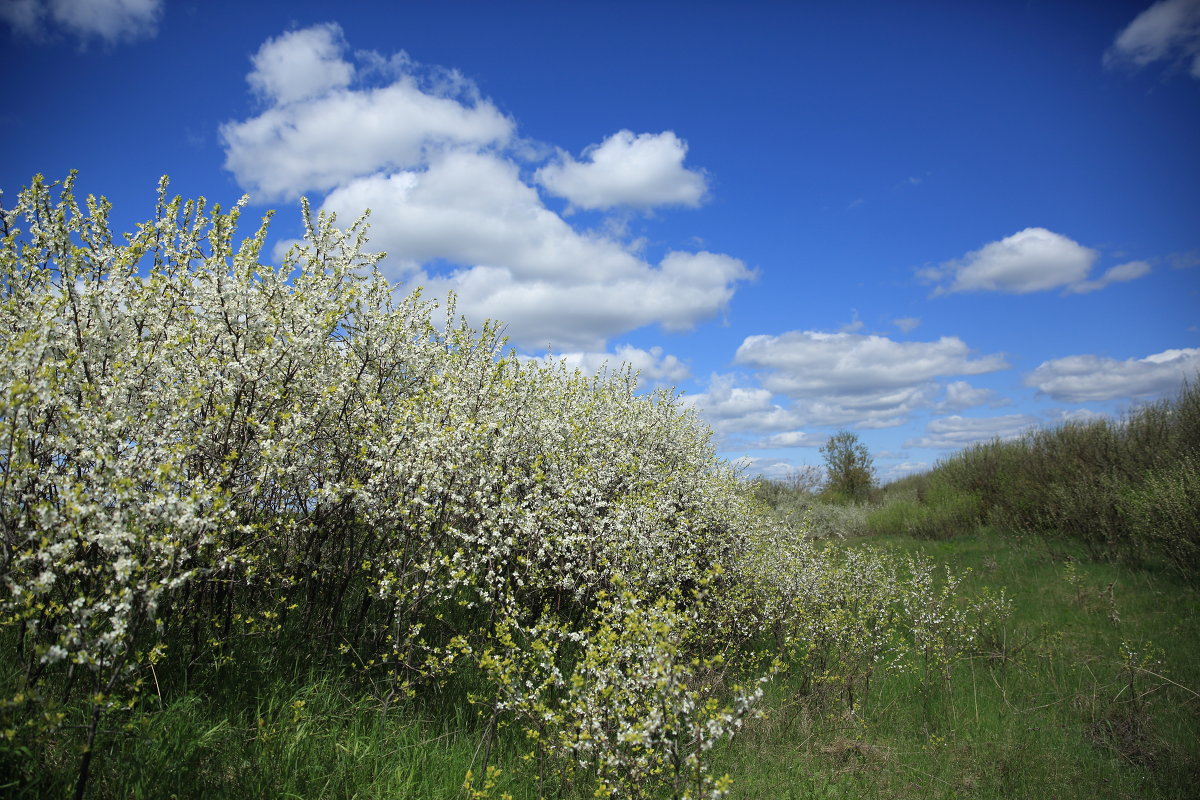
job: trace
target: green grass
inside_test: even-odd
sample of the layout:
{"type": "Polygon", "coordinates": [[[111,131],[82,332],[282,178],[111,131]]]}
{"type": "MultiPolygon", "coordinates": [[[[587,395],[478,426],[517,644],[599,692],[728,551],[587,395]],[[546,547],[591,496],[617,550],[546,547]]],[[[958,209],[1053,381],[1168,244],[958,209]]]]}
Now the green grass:
{"type": "Polygon", "coordinates": [[[1082,546],[1031,541],[1016,546],[1011,538],[983,531],[953,539],[933,541],[896,537],[857,540],[844,546],[881,548],[898,553],[923,553],[957,570],[973,570],[963,587],[969,594],[1003,586],[1013,601],[1013,616],[978,653],[956,663],[949,682],[926,701],[914,676],[877,676],[859,715],[827,714],[810,698],[789,696],[786,685],[776,686],[770,699],[771,717],[753,724],[723,752],[723,768],[735,775],[735,798],[1087,798],[1193,798],[1200,775],[1200,605],[1196,590],[1172,574],[1087,561],[1082,546]],[[1125,664],[1122,643],[1151,651],[1154,663],[1125,664]]]}
{"type": "MultiPolygon", "coordinates": [[[[217,702],[194,693],[182,696],[161,711],[145,717],[133,731],[105,737],[86,796],[93,798],[363,798],[462,798],[465,772],[480,761],[481,727],[468,709],[445,708],[440,715],[417,716],[411,707],[395,705],[385,708],[378,698],[349,691],[353,684],[326,676],[304,675],[262,686],[259,699],[246,707],[217,702]]],[[[70,797],[79,742],[67,734],[54,751],[47,753],[44,771],[14,796],[0,784],[4,797],[70,797]]],[[[504,775],[495,788],[521,798],[533,797],[531,786],[515,785],[504,775]]],[[[490,759],[503,765],[518,758],[508,739],[503,738],[490,759]]]]}

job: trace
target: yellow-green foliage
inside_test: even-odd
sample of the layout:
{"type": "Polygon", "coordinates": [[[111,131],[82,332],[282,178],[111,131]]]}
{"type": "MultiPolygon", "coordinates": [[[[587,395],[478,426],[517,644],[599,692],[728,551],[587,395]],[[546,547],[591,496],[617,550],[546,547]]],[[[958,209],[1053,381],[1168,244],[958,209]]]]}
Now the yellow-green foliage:
{"type": "Polygon", "coordinates": [[[573,630],[547,615],[527,625],[506,614],[477,658],[494,695],[475,698],[499,716],[520,727],[531,748],[527,757],[538,765],[539,786],[550,780],[560,788],[594,781],[593,796],[632,798],[663,796],[690,798],[720,797],[730,785],[727,777],[710,775],[706,758],[712,747],[736,729],[761,693],[760,687],[723,686],[724,655],[701,657],[687,643],[701,634],[693,604],[666,595],[650,603],[627,589],[599,598],[597,619],[585,628],[573,630]],[[727,688],[731,695],[727,700],[719,691],[727,688]]]}

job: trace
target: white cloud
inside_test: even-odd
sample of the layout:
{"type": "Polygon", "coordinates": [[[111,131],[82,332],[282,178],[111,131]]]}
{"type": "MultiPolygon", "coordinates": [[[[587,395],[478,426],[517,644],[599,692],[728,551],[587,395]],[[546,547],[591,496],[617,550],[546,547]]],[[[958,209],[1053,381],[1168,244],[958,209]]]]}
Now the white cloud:
{"type": "Polygon", "coordinates": [[[938,376],[978,374],[1004,369],[1008,366],[1000,354],[972,359],[967,345],[956,337],[943,337],[933,342],[898,342],[882,336],[808,331],[793,331],[778,335],[753,335],[744,340],[734,357],[737,363],[770,370],[763,378],[763,385],[773,391],[797,397],[832,395],[867,395],[899,389],[910,389],[938,376]]]}
{"type": "MultiPolygon", "coordinates": [[[[724,433],[792,434],[801,426],[852,426],[865,429],[893,427],[903,424],[908,415],[921,408],[929,407],[939,390],[934,383],[848,395],[830,395],[792,400],[787,408],[777,402],[770,388],[739,386],[733,376],[714,375],[706,392],[686,399],[695,403],[713,427],[724,433]]],[[[794,446],[768,437],[754,446],[794,446]]]]}
{"type": "Polygon", "coordinates": [[[1082,246],[1066,237],[1043,228],[1027,228],[999,241],[992,242],[962,258],[922,272],[921,276],[933,281],[953,278],[951,285],[938,287],[937,293],[980,291],[1000,291],[1020,294],[1046,290],[1077,283],[1084,280],[1098,256],[1096,251],[1082,246]]]}
{"type": "Polygon", "coordinates": [[[762,449],[804,447],[819,447],[827,440],[826,436],[816,435],[803,431],[783,431],[749,445],[753,449],[762,449]]]}
{"type": "Polygon", "coordinates": [[[894,319],[893,322],[897,329],[904,333],[909,333],[920,325],[921,321],[920,318],[912,317],[905,317],[894,319]]]}
{"type": "Polygon", "coordinates": [[[575,208],[600,209],[623,205],[641,208],[669,205],[699,206],[706,192],[706,180],[702,173],[684,168],[683,163],[688,145],[672,132],[634,134],[628,130],[622,130],[603,141],[586,149],[584,162],[577,161],[568,153],[560,152],[558,162],[544,166],[536,172],[535,179],[551,193],[566,198],[575,208]]]}
{"type": "Polygon", "coordinates": [[[11,25],[18,33],[38,37],[51,23],[59,25],[85,42],[94,36],[110,44],[155,36],[162,11],[162,0],[5,0],[0,6],[0,18],[11,25]]]}
{"type": "Polygon", "coordinates": [[[690,368],[674,355],[665,353],[662,347],[656,346],[646,350],[623,344],[614,353],[600,352],[579,352],[542,356],[537,361],[562,361],[571,369],[577,369],[586,374],[596,374],[605,368],[612,374],[627,365],[639,374],[639,384],[660,387],[673,386],[690,377],[690,368]]]}
{"type": "Polygon", "coordinates": [[[1067,293],[1085,293],[1098,290],[1114,283],[1128,281],[1142,277],[1150,271],[1150,265],[1144,261],[1134,261],[1112,267],[1096,279],[1088,280],[1088,274],[1099,257],[1098,251],[1079,244],[1067,237],[1039,227],[1025,229],[940,266],[919,270],[917,276],[929,283],[939,283],[934,295],[958,292],[993,291],[1021,294],[1061,288],[1067,293]]]}
{"type": "Polygon", "coordinates": [[[371,246],[388,253],[395,269],[399,260],[412,269],[435,258],[458,264],[508,268],[517,279],[541,279],[570,284],[627,278],[639,274],[646,266],[614,240],[577,233],[570,225],[543,205],[535,189],[522,182],[516,164],[491,153],[456,150],[434,156],[427,169],[372,175],[346,182],[327,196],[322,210],[336,212],[339,217],[353,219],[366,208],[372,209],[371,246]]]}
{"type": "Polygon", "coordinates": [[[421,273],[410,279],[410,287],[422,285],[438,297],[452,291],[457,295],[459,310],[474,320],[489,318],[505,321],[507,334],[518,344],[530,348],[601,350],[607,338],[656,322],[670,332],[686,331],[725,308],[734,291],[734,283],[748,274],[739,260],[714,253],[668,253],[657,268],[644,263],[638,275],[601,281],[589,280],[585,273],[578,281],[521,280],[507,267],[476,266],[455,271],[445,278],[421,273]]]}
{"type": "Polygon", "coordinates": [[[712,375],[706,392],[700,394],[685,396],[685,401],[693,403],[712,426],[721,433],[763,433],[793,429],[803,424],[799,416],[775,403],[770,391],[756,387],[738,387],[733,376],[712,375]]]}
{"type": "Polygon", "coordinates": [[[342,58],[345,48],[340,27],[332,22],[286,33],[264,43],[251,59],[254,69],[247,77],[248,83],[267,100],[280,104],[286,104],[323,95],[332,90],[346,88],[356,73],[354,66],[342,58]]]}
{"type": "Polygon", "coordinates": [[[1059,401],[1077,403],[1157,395],[1178,389],[1185,380],[1195,380],[1200,372],[1200,348],[1172,349],[1137,359],[1118,360],[1094,355],[1075,355],[1044,362],[1025,377],[1025,384],[1059,401]]]}
{"type": "Polygon", "coordinates": [[[1098,279],[1079,282],[1069,287],[1068,292],[1073,293],[1086,293],[1098,290],[1114,283],[1134,280],[1148,274],[1151,270],[1151,266],[1146,261],[1134,261],[1115,266],[1105,271],[1098,279]]]}
{"type": "Polygon", "coordinates": [[[468,107],[453,99],[425,94],[412,77],[404,77],[389,86],[355,92],[342,91],[285,106],[276,106],[249,120],[224,124],[219,131],[226,148],[226,165],[241,185],[262,199],[287,199],[308,191],[327,191],[352,179],[386,169],[420,167],[431,149],[462,145],[479,147],[507,140],[513,124],[487,101],[468,107]]]}
{"type": "Polygon", "coordinates": [[[652,266],[619,242],[600,235],[579,232],[543,205],[535,189],[522,182],[517,165],[494,154],[456,150],[434,157],[427,169],[376,175],[352,181],[329,194],[322,209],[352,219],[365,208],[372,208],[371,246],[389,253],[385,268],[440,297],[453,290],[461,311],[475,319],[502,319],[515,343],[535,349],[603,351],[606,338],[657,322],[669,331],[684,331],[724,310],[739,282],[753,276],[740,260],[717,253],[672,251],[652,266]],[[461,266],[446,272],[423,270],[419,266],[439,259],[461,266]]]}
{"type": "Polygon", "coordinates": [[[1122,63],[1130,63],[1138,67],[1166,59],[1190,63],[1190,75],[1200,80],[1200,0],[1161,0],[1140,13],[1117,37],[1104,56],[1105,65],[1112,66],[1122,63]]]}
{"type": "Polygon", "coordinates": [[[790,407],[809,425],[839,426],[848,425],[870,429],[893,427],[903,424],[911,413],[930,406],[939,389],[934,383],[925,383],[916,386],[895,388],[855,394],[833,394],[815,398],[795,399],[790,407]]]}
{"type": "Polygon", "coordinates": [[[956,415],[933,420],[928,423],[923,437],[909,440],[904,443],[904,447],[920,447],[942,449],[958,449],[978,442],[987,441],[997,438],[1006,439],[1014,438],[1039,422],[1036,418],[1029,415],[1016,414],[987,418],[967,418],[956,415]]]}
{"type": "Polygon", "coordinates": [[[395,72],[394,81],[382,87],[350,89],[356,70],[346,59],[346,46],[336,25],[322,25],[296,31],[266,42],[253,58],[254,68],[247,81],[272,104],[257,117],[224,123],[219,131],[226,150],[225,168],[233,173],[239,184],[263,200],[290,199],[306,191],[327,191],[353,179],[382,171],[423,166],[431,152],[454,147],[481,148],[508,142],[515,124],[489,101],[478,98],[475,88],[463,79],[444,80],[444,73],[422,73],[404,56],[387,61],[388,69],[379,68],[382,56],[361,57],[374,72],[395,72]]]}
{"type": "MultiPolygon", "coordinates": [[[[954,336],[931,342],[897,342],[881,336],[795,330],[778,336],[761,335],[747,337],[735,355],[735,362],[762,370],[756,377],[759,387],[736,386],[733,376],[713,376],[707,392],[699,397],[697,403],[716,428],[724,432],[754,432],[784,436],[803,426],[852,426],[863,429],[901,426],[916,410],[933,407],[942,390],[935,378],[951,375],[985,373],[1009,367],[1000,354],[973,358],[965,344],[954,336]],[[775,395],[785,395],[791,400],[786,407],[776,402],[775,395]]],[[[961,382],[948,392],[959,401],[968,395],[969,385],[961,382]]],[[[785,440],[767,437],[758,446],[781,446],[785,440]]]]}
{"type": "Polygon", "coordinates": [[[1012,401],[1005,398],[1001,398],[992,390],[976,388],[964,381],[954,381],[946,385],[946,395],[944,401],[938,405],[938,411],[960,411],[965,409],[989,404],[993,406],[1006,405],[1012,401]]]}

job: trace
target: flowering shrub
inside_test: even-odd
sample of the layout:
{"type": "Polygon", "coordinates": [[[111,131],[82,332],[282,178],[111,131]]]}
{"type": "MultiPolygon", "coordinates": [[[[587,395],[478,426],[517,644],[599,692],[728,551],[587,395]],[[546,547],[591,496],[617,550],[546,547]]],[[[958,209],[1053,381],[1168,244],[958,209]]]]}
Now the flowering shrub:
{"type": "Polygon", "coordinates": [[[920,676],[922,690],[927,697],[938,681],[948,680],[951,665],[974,641],[976,629],[970,610],[955,602],[963,576],[953,574],[947,567],[940,582],[935,577],[933,564],[926,558],[909,557],[907,566],[910,574],[900,600],[905,621],[905,643],[915,657],[906,666],[920,676]]]}
{"type": "Polygon", "coordinates": [[[0,615],[21,661],[20,692],[4,703],[4,730],[41,735],[77,714],[94,737],[101,716],[134,706],[165,665],[220,664],[239,640],[280,648],[299,630],[316,656],[343,654],[408,693],[453,667],[452,641],[482,642],[495,635],[498,609],[525,616],[546,609],[575,630],[588,630],[606,613],[600,599],[619,582],[655,609],[655,598],[687,596],[712,567],[731,561],[755,525],[731,472],[717,462],[702,426],[669,395],[638,396],[631,373],[588,376],[506,354],[495,327],[474,331],[447,311],[444,325],[434,321],[435,306],[416,295],[397,300],[366,253],[363,219],[344,231],[305,208],[306,237],[276,269],[259,263],[267,222],[246,242],[233,242],[242,206],[208,211],[204,201],[168,200],[163,181],[156,218],[118,244],[108,226],[108,202],[89,197],[82,209],[73,196],[73,176],[57,192],[38,177],[4,213],[0,349],[0,522],[3,526],[0,615]],[[66,685],[73,702],[54,715],[45,688],[66,685]]]}
{"type": "Polygon", "coordinates": [[[477,331],[417,294],[398,299],[367,252],[364,219],[343,230],[304,205],[305,238],[275,268],[260,263],[268,219],[250,239],[234,243],[244,200],[226,212],[159,192],[156,217],[117,243],[104,198],[76,202],[71,176],[57,191],[37,177],[0,219],[0,636],[13,647],[18,674],[0,704],[0,747],[37,749],[67,725],[86,731],[75,795],[83,794],[97,734],[170,695],[173,675],[205,676],[248,651],[280,654],[299,647],[319,664],[353,667],[397,697],[413,696],[471,670],[485,681],[475,698],[494,722],[523,730],[538,779],[614,797],[721,797],[730,785],[707,766],[712,747],[735,732],[785,658],[814,685],[838,687],[853,708],[907,609],[890,566],[876,555],[834,556],[762,511],[733,470],[716,459],[705,426],[669,392],[642,396],[628,371],[590,376],[508,353],[495,325],[477,331]]]}

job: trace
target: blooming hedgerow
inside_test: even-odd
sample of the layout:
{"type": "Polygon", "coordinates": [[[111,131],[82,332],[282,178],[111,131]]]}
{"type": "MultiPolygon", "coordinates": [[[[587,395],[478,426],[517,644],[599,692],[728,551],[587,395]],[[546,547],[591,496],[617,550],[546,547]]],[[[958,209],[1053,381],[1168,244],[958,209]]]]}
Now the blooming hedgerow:
{"type": "Polygon", "coordinates": [[[0,273],[0,514],[4,549],[0,622],[15,638],[23,672],[20,700],[3,704],[12,725],[51,728],[63,720],[40,714],[41,689],[66,674],[93,735],[101,716],[132,707],[148,685],[155,662],[219,663],[231,643],[248,636],[282,645],[290,631],[305,631],[318,651],[348,654],[410,693],[453,661],[449,641],[490,636],[495,608],[553,608],[560,619],[586,627],[601,595],[618,580],[651,598],[679,591],[736,550],[746,527],[729,513],[737,481],[715,460],[705,431],[672,395],[638,396],[631,373],[588,376],[507,354],[494,325],[475,332],[448,310],[443,325],[419,294],[398,299],[366,253],[363,219],[344,230],[304,209],[306,239],[275,268],[260,263],[268,222],[241,244],[233,241],[243,202],[224,212],[203,201],[169,200],[161,183],[156,217],[119,243],[108,226],[109,204],[89,196],[83,208],[73,196],[73,175],[57,191],[38,177],[0,217],[4,242],[0,273]]]}
{"type": "Polygon", "coordinates": [[[732,469],[715,458],[708,429],[672,393],[639,394],[630,371],[588,375],[507,352],[496,324],[476,330],[418,294],[398,298],[367,252],[364,218],[344,230],[303,203],[305,238],[274,267],[260,263],[269,215],[249,239],[234,241],[244,201],[227,211],[159,193],[155,218],[117,241],[104,198],[74,199],[74,175],[57,188],[37,177],[0,218],[0,636],[13,643],[20,672],[14,693],[0,699],[0,730],[14,747],[49,741],[64,724],[87,731],[76,784],[81,795],[101,724],[144,709],[164,691],[159,676],[212,669],[236,659],[243,642],[269,653],[302,646],[317,661],[360,670],[399,697],[437,687],[469,665],[487,680],[477,697],[496,723],[519,725],[530,741],[536,775],[618,797],[721,797],[730,785],[707,766],[712,746],[736,731],[783,656],[822,685],[842,686],[850,700],[897,638],[893,629],[906,609],[887,563],[867,555],[837,559],[762,512],[732,469]]]}

